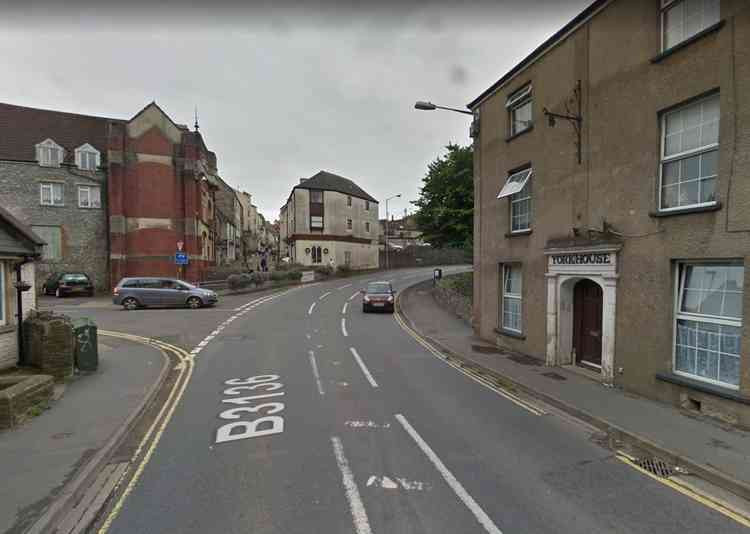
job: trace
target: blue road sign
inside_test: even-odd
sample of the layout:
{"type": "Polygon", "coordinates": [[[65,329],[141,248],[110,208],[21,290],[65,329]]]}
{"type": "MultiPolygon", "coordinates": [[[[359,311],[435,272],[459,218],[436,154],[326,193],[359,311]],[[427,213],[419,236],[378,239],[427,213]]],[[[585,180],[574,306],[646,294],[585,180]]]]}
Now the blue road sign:
{"type": "Polygon", "coordinates": [[[186,265],[189,263],[188,254],[185,252],[176,252],[175,255],[175,263],[178,265],[186,265]]]}

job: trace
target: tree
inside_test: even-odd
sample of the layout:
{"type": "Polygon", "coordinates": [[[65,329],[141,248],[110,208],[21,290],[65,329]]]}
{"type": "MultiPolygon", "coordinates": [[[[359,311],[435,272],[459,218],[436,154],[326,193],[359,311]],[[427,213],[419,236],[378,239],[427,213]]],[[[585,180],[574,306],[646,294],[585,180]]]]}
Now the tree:
{"type": "Polygon", "coordinates": [[[472,146],[462,147],[456,144],[448,144],[446,153],[429,164],[418,199],[412,202],[418,209],[416,216],[417,226],[423,234],[423,240],[438,248],[449,247],[471,249],[473,244],[473,220],[474,200],[473,177],[473,150],[472,146]]]}

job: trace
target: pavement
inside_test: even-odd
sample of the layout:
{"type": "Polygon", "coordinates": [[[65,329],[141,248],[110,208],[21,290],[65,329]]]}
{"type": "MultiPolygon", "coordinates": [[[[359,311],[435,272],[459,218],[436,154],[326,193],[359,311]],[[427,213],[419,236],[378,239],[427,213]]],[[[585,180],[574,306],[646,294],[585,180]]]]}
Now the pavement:
{"type": "Polygon", "coordinates": [[[658,453],[718,485],[750,499],[750,433],[722,423],[624,392],[620,389],[604,387],[601,383],[579,373],[572,368],[549,368],[539,361],[508,353],[482,353],[476,348],[493,346],[478,338],[468,324],[451,312],[438,305],[432,294],[432,282],[418,284],[402,293],[399,302],[402,312],[413,328],[445,350],[502,377],[518,388],[600,428],[615,431],[619,439],[627,439],[636,447],[658,453]]]}
{"type": "Polygon", "coordinates": [[[105,506],[93,531],[104,533],[225,533],[288,534],[316,532],[370,534],[432,533],[627,533],[746,532],[745,527],[708,503],[700,503],[622,462],[597,440],[597,431],[534,399],[510,395],[446,364],[388,314],[363,314],[358,290],[371,280],[391,279],[397,291],[431,277],[432,270],[423,267],[310,284],[268,296],[225,297],[216,309],[123,312],[90,308],[75,313],[92,314],[97,322],[178,339],[192,357],[181,364],[185,377],[157,433],[105,506]]]}
{"type": "Polygon", "coordinates": [[[99,336],[99,368],[95,373],[79,376],[64,385],[64,394],[46,411],[12,430],[0,432],[0,532],[25,532],[61,493],[66,483],[73,479],[127,421],[159,378],[165,361],[161,353],[153,348],[128,341],[99,336]]]}

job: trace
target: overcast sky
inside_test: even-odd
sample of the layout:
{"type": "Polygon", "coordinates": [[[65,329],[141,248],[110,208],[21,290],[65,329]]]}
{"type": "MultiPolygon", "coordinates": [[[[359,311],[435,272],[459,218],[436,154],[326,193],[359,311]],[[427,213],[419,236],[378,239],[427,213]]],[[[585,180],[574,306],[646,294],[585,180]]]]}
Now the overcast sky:
{"type": "Polygon", "coordinates": [[[377,199],[400,193],[404,196],[388,204],[399,214],[416,198],[428,163],[437,157],[448,142],[468,144],[469,115],[413,110],[415,100],[429,100],[442,105],[462,108],[526,55],[589,4],[591,0],[501,0],[473,3],[349,2],[347,8],[330,2],[270,3],[241,9],[231,4],[202,2],[202,8],[189,8],[181,1],[121,2],[122,10],[104,7],[107,3],[45,2],[0,0],[0,102],[118,118],[130,118],[153,99],[178,123],[193,124],[194,106],[198,107],[200,130],[208,147],[217,154],[220,175],[232,186],[250,192],[263,215],[274,221],[293,184],[323,169],[351,178],[377,199]]]}

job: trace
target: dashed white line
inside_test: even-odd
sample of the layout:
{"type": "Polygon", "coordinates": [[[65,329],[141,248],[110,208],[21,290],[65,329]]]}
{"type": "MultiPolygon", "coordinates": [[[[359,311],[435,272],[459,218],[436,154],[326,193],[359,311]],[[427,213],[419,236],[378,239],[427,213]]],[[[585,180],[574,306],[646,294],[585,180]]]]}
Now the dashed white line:
{"type": "Polygon", "coordinates": [[[322,397],[324,395],[324,391],[322,385],[315,356],[314,351],[309,351],[309,356],[313,372],[316,382],[319,393],[322,397]]]}
{"type": "Polygon", "coordinates": [[[312,313],[317,303],[315,302],[313,302],[308,311],[308,315],[312,315],[312,313]]]}
{"type": "Polygon", "coordinates": [[[347,319],[343,318],[341,320],[341,327],[342,333],[344,337],[348,337],[348,333],[346,329],[346,320],[347,319]]]}
{"type": "Polygon", "coordinates": [[[343,286],[337,288],[338,290],[342,290],[352,286],[353,284],[350,283],[343,286]]]}
{"type": "Polygon", "coordinates": [[[334,436],[331,439],[337,463],[342,475],[342,482],[343,484],[357,534],[372,534],[365,507],[359,493],[357,485],[344,453],[341,441],[338,437],[334,436]]]}
{"type": "Polygon", "coordinates": [[[343,306],[342,311],[341,313],[345,315],[348,307],[348,302],[345,302],[343,306]]]}
{"type": "Polygon", "coordinates": [[[374,379],[369,370],[364,363],[360,356],[357,352],[355,348],[351,347],[350,350],[353,356],[359,365],[363,373],[370,384],[373,388],[377,388],[378,386],[377,382],[374,379]]]}
{"type": "Polygon", "coordinates": [[[360,294],[360,292],[358,291],[356,292],[348,298],[348,301],[350,301],[352,300],[360,294]]]}
{"type": "Polygon", "coordinates": [[[331,292],[330,291],[323,294],[319,297],[319,300],[322,300],[331,294],[331,292]]]}
{"type": "Polygon", "coordinates": [[[395,417],[421,449],[443,477],[446,482],[472,513],[488,534],[502,534],[502,532],[465,489],[429,446],[409,423],[404,416],[396,413],[395,417]]]}

